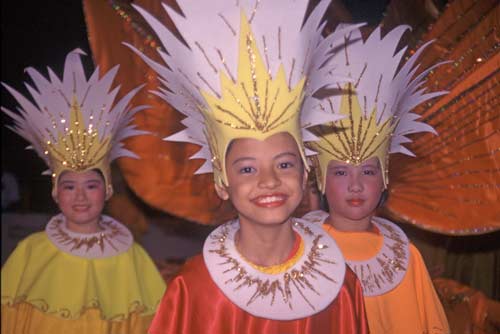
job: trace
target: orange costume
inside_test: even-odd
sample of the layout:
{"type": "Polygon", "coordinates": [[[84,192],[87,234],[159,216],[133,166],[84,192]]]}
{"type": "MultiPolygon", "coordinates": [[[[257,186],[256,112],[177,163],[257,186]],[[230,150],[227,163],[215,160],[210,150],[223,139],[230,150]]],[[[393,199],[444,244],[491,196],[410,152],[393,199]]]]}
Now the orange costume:
{"type": "MultiPolygon", "coordinates": [[[[409,27],[399,26],[382,35],[380,26],[364,39],[359,29],[346,33],[342,52],[335,53],[330,61],[337,64],[337,71],[350,80],[349,82],[333,79],[330,84],[343,90],[343,94],[333,94],[322,101],[322,107],[345,118],[335,123],[320,125],[314,132],[320,140],[308,142],[309,147],[318,153],[313,157],[319,189],[327,198],[332,216],[325,212],[317,211],[308,214],[303,218],[318,223],[328,222],[334,225],[340,222],[348,232],[338,232],[328,225],[326,229],[339,244],[349,266],[356,274],[362,284],[371,332],[387,334],[433,334],[450,333],[446,317],[420,255],[401,229],[395,224],[385,219],[373,216],[383,201],[383,194],[389,187],[389,154],[394,153],[415,156],[404,144],[411,142],[411,135],[422,132],[436,133],[434,129],[413,112],[415,106],[447,93],[443,91],[426,91],[425,86],[426,76],[442,62],[416,73],[419,68],[417,60],[429,43],[424,44],[402,63],[405,47],[401,48],[402,36],[409,27]],[[350,208],[343,210],[341,203],[348,203],[350,199],[360,200],[356,205],[345,204],[350,208]],[[375,161],[378,167],[371,170],[368,162],[375,161]],[[347,167],[336,170],[333,161],[347,167]],[[356,230],[365,225],[368,229],[362,233],[356,230]],[[342,176],[342,182],[335,181],[342,176]],[[371,232],[371,226],[377,233],[371,232]]],[[[426,174],[417,169],[415,173],[421,176],[426,174]]],[[[418,192],[419,188],[413,188],[411,192],[418,192]]]]}
{"type": "MultiPolygon", "coordinates": [[[[447,319],[421,256],[416,247],[410,243],[402,231],[394,224],[378,217],[373,217],[376,223],[383,224],[381,229],[376,226],[373,231],[357,232],[340,231],[328,224],[323,224],[323,228],[333,237],[342,251],[350,267],[355,271],[363,285],[368,322],[371,333],[439,334],[444,333],[449,333],[447,319]],[[376,260],[369,264],[371,259],[376,260]]],[[[303,218],[318,223],[323,223],[328,217],[328,213],[321,211],[312,211],[303,218]]]]}
{"type": "MultiPolygon", "coordinates": [[[[223,270],[220,265],[209,265],[213,268],[207,268],[206,261],[211,262],[205,253],[205,261],[201,255],[195,257],[186,263],[179,275],[173,279],[169,285],[148,333],[153,334],[182,333],[216,333],[220,334],[229,333],[247,334],[254,333],[264,334],[279,333],[299,334],[338,333],[368,333],[361,287],[353,272],[347,269],[341,286],[335,298],[325,309],[306,317],[290,320],[280,320],[270,319],[271,313],[255,316],[244,310],[230,299],[237,295],[233,292],[228,292],[232,295],[229,299],[219,286],[221,282],[214,282],[211,270],[223,270]]],[[[295,245],[289,261],[297,262],[297,254],[303,251],[304,246],[295,245]]],[[[255,288],[245,285],[240,289],[258,292],[255,288]]],[[[270,296],[263,294],[257,298],[269,301],[270,296]]],[[[293,315],[300,307],[289,309],[289,315],[293,315]]],[[[302,238],[298,237],[299,243],[303,244],[302,238]]],[[[286,265],[281,265],[281,270],[285,269],[286,265]]],[[[277,292],[276,300],[281,297],[277,292]]],[[[259,289],[265,289],[264,285],[259,289]]],[[[307,291],[303,292],[307,296],[307,291]]]]}

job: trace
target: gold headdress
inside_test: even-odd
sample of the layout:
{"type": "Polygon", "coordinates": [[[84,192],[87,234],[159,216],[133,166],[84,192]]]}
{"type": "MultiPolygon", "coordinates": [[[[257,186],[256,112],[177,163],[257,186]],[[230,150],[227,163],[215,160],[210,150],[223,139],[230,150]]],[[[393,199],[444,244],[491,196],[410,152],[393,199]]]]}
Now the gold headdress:
{"type": "Polygon", "coordinates": [[[119,101],[114,104],[119,87],[110,91],[111,85],[118,69],[116,66],[100,79],[97,69],[87,81],[80,57],[84,52],[78,49],[67,54],[62,82],[49,67],[49,81],[33,68],[27,68],[27,72],[35,84],[36,89],[27,84],[26,85],[35,103],[34,104],[17,91],[6,84],[2,83],[20,105],[19,114],[2,107],[3,111],[15,121],[15,125],[9,128],[30,142],[31,146],[46,163],[50,169],[43,174],[51,174],[53,178],[53,190],[57,188],[58,176],[65,171],[84,171],[97,169],[101,171],[105,179],[107,194],[112,194],[110,167],[110,161],[122,156],[137,157],[134,153],[124,148],[121,142],[125,138],[146,133],[135,129],[130,123],[135,113],[146,108],[144,105],[130,109],[129,102],[141,87],[132,90],[119,101]]]}
{"type": "Polygon", "coordinates": [[[423,71],[413,79],[418,66],[414,66],[417,59],[427,44],[422,47],[398,70],[400,62],[406,48],[395,53],[401,37],[408,27],[401,26],[394,29],[382,39],[379,27],[363,42],[359,29],[349,32],[343,41],[343,46],[329,61],[337,65],[336,69],[340,75],[350,78],[349,83],[332,81],[329,88],[335,88],[339,93],[319,101],[323,110],[346,117],[336,123],[324,124],[317,127],[312,132],[321,139],[308,145],[318,153],[315,157],[318,183],[320,189],[324,194],[328,162],[332,160],[355,164],[359,164],[372,157],[378,157],[383,173],[384,187],[388,185],[388,154],[397,152],[413,156],[402,144],[410,142],[406,135],[419,132],[435,132],[431,126],[417,121],[418,115],[409,111],[422,102],[446,93],[442,92],[424,93],[423,85],[427,74],[440,63],[423,71]]]}
{"type": "MultiPolygon", "coordinates": [[[[182,42],[154,17],[139,7],[135,7],[152,27],[166,51],[158,51],[167,66],[155,62],[129,44],[158,74],[165,88],[161,88],[155,93],[188,117],[181,122],[188,128],[165,139],[171,141],[191,142],[202,146],[201,150],[192,157],[207,160],[196,173],[214,172],[216,184],[228,184],[225,169],[225,153],[231,141],[238,138],[253,138],[261,140],[280,132],[286,132],[293,136],[300,150],[303,160],[310,152],[304,148],[303,141],[316,140],[315,136],[304,130],[308,127],[339,119],[339,115],[322,112],[312,101],[312,93],[332,80],[332,69],[324,66],[330,54],[331,38],[322,38],[321,33],[323,26],[320,22],[329,2],[325,0],[319,3],[304,21],[308,1],[297,1],[292,4],[287,0],[257,1],[233,1],[227,0],[212,2],[186,0],[177,2],[184,16],[163,5],[183,37],[182,42]],[[306,115],[299,115],[302,107],[310,109],[306,115]]],[[[354,26],[346,26],[343,31],[349,31],[354,26]]]]}

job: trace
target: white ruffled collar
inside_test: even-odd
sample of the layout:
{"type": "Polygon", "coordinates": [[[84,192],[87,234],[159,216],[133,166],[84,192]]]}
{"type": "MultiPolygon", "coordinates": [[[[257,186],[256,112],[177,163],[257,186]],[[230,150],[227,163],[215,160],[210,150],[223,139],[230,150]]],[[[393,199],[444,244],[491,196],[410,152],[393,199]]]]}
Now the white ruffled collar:
{"type": "Polygon", "coordinates": [[[243,258],[237,250],[234,241],[235,235],[239,228],[239,220],[234,220],[220,226],[209,235],[204,244],[203,254],[205,263],[212,278],[228,299],[245,311],[255,316],[277,320],[289,320],[298,319],[310,316],[323,310],[335,299],[343,284],[346,268],[344,259],[336,243],[321,227],[301,219],[293,219],[293,228],[302,238],[304,245],[304,251],[301,257],[289,268],[277,274],[271,274],[265,273],[255,268],[243,258]]]}
{"type": "MultiPolygon", "coordinates": [[[[373,217],[372,222],[378,229],[383,240],[381,249],[374,256],[367,260],[357,261],[346,259],[347,264],[356,274],[362,285],[364,296],[376,296],[384,294],[396,288],[402,281],[407,271],[410,256],[409,241],[406,235],[397,225],[390,221],[380,217],[373,217]]],[[[326,211],[313,211],[302,217],[310,222],[323,224],[329,215],[326,211]]]]}
{"type": "Polygon", "coordinates": [[[45,231],[50,241],[59,249],[64,252],[75,256],[92,259],[97,258],[103,258],[117,255],[127,251],[133,245],[133,237],[130,231],[122,224],[108,216],[102,215],[99,223],[102,230],[96,233],[83,234],[72,231],[67,228],[65,216],[61,213],[51,218],[46,226],[45,231]]]}

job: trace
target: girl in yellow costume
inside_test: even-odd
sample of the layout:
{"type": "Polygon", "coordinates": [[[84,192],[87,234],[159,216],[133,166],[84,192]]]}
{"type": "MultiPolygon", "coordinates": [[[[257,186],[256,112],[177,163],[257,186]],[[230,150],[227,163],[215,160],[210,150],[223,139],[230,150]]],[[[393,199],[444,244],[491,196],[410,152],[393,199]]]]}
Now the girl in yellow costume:
{"type": "Polygon", "coordinates": [[[100,78],[97,69],[87,82],[80,57],[83,52],[77,49],[69,53],[65,61],[64,75],[61,81],[49,68],[50,82],[32,68],[26,69],[36,87],[27,86],[35,104],[7,85],[3,84],[19,103],[20,115],[3,108],[1,109],[16,121],[13,130],[31,143],[33,148],[49,167],[53,182],[52,195],[62,212],[51,219],[43,232],[36,233],[21,241],[4,265],[1,272],[2,322],[2,333],[93,333],[145,333],[165,289],[165,284],[150,258],[134,240],[129,230],[113,218],[101,214],[105,202],[112,194],[109,163],[121,156],[136,157],[133,153],[123,148],[122,139],[144,133],[129,125],[134,114],[145,107],[130,108],[129,103],[140,87],[130,92],[119,101],[113,104],[119,88],[109,91],[117,70],[117,66],[100,78]]]}
{"type": "Polygon", "coordinates": [[[401,37],[407,28],[402,26],[389,32],[383,39],[378,28],[364,42],[358,30],[346,35],[342,50],[330,60],[338,65],[337,71],[351,79],[351,83],[332,82],[341,93],[322,102],[322,108],[346,117],[337,123],[319,126],[314,133],[321,139],[309,146],[319,153],[315,158],[318,184],[322,193],[326,195],[330,213],[315,210],[303,217],[308,220],[321,223],[338,243],[349,265],[357,275],[362,284],[369,325],[371,333],[390,334],[433,334],[450,333],[446,317],[419,252],[408,240],[405,234],[396,224],[374,215],[386,191],[388,180],[387,170],[388,154],[397,152],[412,155],[402,144],[410,140],[405,135],[423,131],[435,131],[429,126],[417,121],[418,115],[410,112],[415,106],[445,92],[424,93],[422,86],[424,77],[432,68],[427,69],[415,77],[415,61],[424,48],[419,49],[400,69],[400,61],[406,49],[395,52],[401,37]]]}

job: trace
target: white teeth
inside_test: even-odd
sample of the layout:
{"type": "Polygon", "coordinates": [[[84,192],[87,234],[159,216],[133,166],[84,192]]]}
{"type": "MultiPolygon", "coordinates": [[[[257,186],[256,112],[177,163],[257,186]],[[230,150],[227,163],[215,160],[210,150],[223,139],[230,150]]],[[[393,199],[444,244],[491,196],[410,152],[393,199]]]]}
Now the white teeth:
{"type": "Polygon", "coordinates": [[[282,200],[282,196],[268,196],[270,197],[266,197],[259,199],[258,203],[264,203],[262,204],[275,202],[277,201],[281,201],[282,200]]]}

